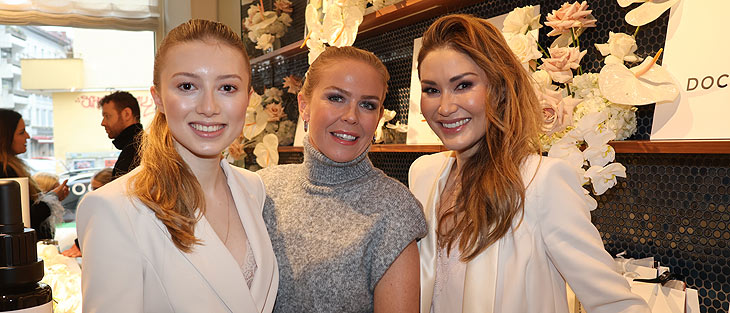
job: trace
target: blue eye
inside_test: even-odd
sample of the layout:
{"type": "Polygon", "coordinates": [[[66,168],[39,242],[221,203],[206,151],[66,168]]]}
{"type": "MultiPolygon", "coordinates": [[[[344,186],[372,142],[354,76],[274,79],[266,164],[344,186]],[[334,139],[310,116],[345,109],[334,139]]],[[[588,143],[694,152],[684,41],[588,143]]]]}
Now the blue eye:
{"type": "Polygon", "coordinates": [[[374,110],[377,108],[377,104],[367,101],[365,101],[358,104],[362,107],[368,110],[374,110]]]}
{"type": "Polygon", "coordinates": [[[466,89],[472,86],[473,84],[473,83],[466,81],[467,82],[463,82],[457,85],[456,90],[461,90],[466,89]]]}
{"type": "Polygon", "coordinates": [[[328,100],[334,102],[341,102],[345,99],[342,96],[338,95],[331,95],[327,97],[328,100]]]}

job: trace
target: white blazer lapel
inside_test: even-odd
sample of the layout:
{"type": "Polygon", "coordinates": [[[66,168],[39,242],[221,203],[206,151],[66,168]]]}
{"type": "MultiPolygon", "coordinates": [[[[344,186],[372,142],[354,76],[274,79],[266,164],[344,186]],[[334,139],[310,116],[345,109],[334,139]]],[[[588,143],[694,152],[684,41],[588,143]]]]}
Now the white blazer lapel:
{"type": "Polygon", "coordinates": [[[455,159],[447,155],[441,166],[438,177],[431,186],[428,200],[424,207],[425,215],[428,227],[428,233],[420,242],[419,252],[420,256],[421,304],[420,313],[427,313],[431,311],[431,307],[436,274],[437,258],[437,248],[438,250],[436,230],[438,225],[436,210],[440,198],[440,194],[446,183],[452,165],[455,159]]]}
{"type": "Polygon", "coordinates": [[[256,261],[257,267],[250,290],[251,297],[256,305],[258,312],[270,311],[273,306],[278,286],[278,269],[268,233],[262,217],[264,190],[262,186],[260,181],[248,181],[227,164],[222,167],[227,175],[229,185],[233,191],[233,197],[241,220],[245,230],[256,261]]]}
{"type": "MultiPolygon", "coordinates": [[[[189,261],[229,310],[233,312],[238,312],[255,306],[249,292],[242,273],[235,260],[217,236],[205,217],[203,215],[196,225],[195,230],[195,236],[202,241],[202,245],[195,245],[191,253],[184,253],[173,246],[174,249],[189,261]]],[[[155,222],[166,234],[168,233],[163,223],[150,212],[155,222]]]]}

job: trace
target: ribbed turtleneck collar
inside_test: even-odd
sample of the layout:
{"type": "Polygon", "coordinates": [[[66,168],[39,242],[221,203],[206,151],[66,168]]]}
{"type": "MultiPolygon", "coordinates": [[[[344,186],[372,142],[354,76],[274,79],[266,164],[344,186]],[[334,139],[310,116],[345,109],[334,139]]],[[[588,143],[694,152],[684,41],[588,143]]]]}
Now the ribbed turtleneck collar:
{"type": "Polygon", "coordinates": [[[329,185],[340,184],[355,180],[368,175],[375,169],[368,157],[369,148],[356,158],[348,162],[341,163],[332,160],[319,151],[309,142],[309,138],[305,137],[303,141],[304,151],[304,160],[303,164],[306,172],[307,177],[312,183],[329,185]]]}

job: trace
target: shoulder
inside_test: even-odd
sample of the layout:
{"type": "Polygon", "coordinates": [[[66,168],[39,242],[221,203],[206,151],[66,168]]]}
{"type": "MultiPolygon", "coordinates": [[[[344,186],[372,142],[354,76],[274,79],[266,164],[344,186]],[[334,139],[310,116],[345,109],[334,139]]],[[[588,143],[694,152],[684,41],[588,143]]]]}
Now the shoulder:
{"type": "Polygon", "coordinates": [[[265,168],[258,171],[255,173],[259,174],[262,180],[268,191],[274,190],[278,190],[282,188],[287,188],[292,178],[299,172],[299,168],[303,165],[299,164],[286,164],[284,165],[277,165],[265,168]]]}
{"type": "Polygon", "coordinates": [[[439,171],[438,171],[443,164],[448,161],[451,155],[451,151],[445,151],[437,153],[434,154],[424,155],[416,159],[411,165],[409,171],[409,178],[411,182],[415,179],[421,180],[431,176],[435,176],[439,174],[439,171]]]}
{"type": "Polygon", "coordinates": [[[536,155],[531,155],[524,161],[522,168],[522,174],[526,184],[529,188],[534,185],[540,186],[541,187],[552,181],[567,181],[570,183],[579,183],[580,179],[578,170],[574,168],[566,161],[562,159],[536,155]]]}
{"type": "Polygon", "coordinates": [[[383,218],[389,222],[408,224],[413,225],[418,228],[423,224],[425,228],[425,221],[421,204],[405,185],[398,181],[384,174],[382,171],[378,170],[378,176],[374,183],[370,201],[378,205],[381,209],[381,214],[383,218]]]}
{"type": "Polygon", "coordinates": [[[263,199],[265,192],[265,188],[262,180],[260,176],[256,173],[243,168],[231,165],[225,161],[221,161],[227,174],[232,176],[230,177],[239,184],[245,192],[254,195],[259,196],[260,199],[263,199]]]}

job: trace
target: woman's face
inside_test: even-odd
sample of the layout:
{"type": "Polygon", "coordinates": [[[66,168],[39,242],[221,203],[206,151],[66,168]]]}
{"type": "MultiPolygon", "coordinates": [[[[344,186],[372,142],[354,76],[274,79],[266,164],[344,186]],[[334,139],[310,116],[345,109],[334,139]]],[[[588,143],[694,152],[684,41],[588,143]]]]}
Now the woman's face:
{"type": "Polygon", "coordinates": [[[487,122],[485,114],[486,110],[488,81],[485,73],[468,55],[449,48],[440,48],[427,54],[421,63],[419,73],[422,87],[421,110],[428,124],[442,141],[446,148],[462,153],[473,153],[486,133],[487,122]]]}
{"type": "Polygon", "coordinates": [[[11,144],[11,151],[14,155],[25,153],[27,149],[26,145],[27,141],[30,137],[27,131],[26,133],[24,120],[21,118],[18,123],[16,129],[14,133],[13,140],[11,144]]]}
{"type": "Polygon", "coordinates": [[[385,89],[382,76],[371,66],[363,62],[354,60],[344,60],[333,62],[321,73],[318,84],[314,86],[310,100],[300,94],[299,99],[300,110],[303,120],[309,122],[309,139],[313,146],[329,158],[337,162],[347,162],[353,160],[364,152],[372,142],[374,134],[383,110],[384,93],[385,89]]]}
{"type": "Polygon", "coordinates": [[[183,157],[192,155],[200,158],[218,158],[223,150],[241,134],[249,97],[248,87],[250,76],[249,67],[240,51],[219,41],[191,41],[172,46],[166,53],[160,74],[160,82],[158,87],[152,87],[151,92],[158,109],[165,114],[170,131],[176,142],[176,148],[183,157]]]}

